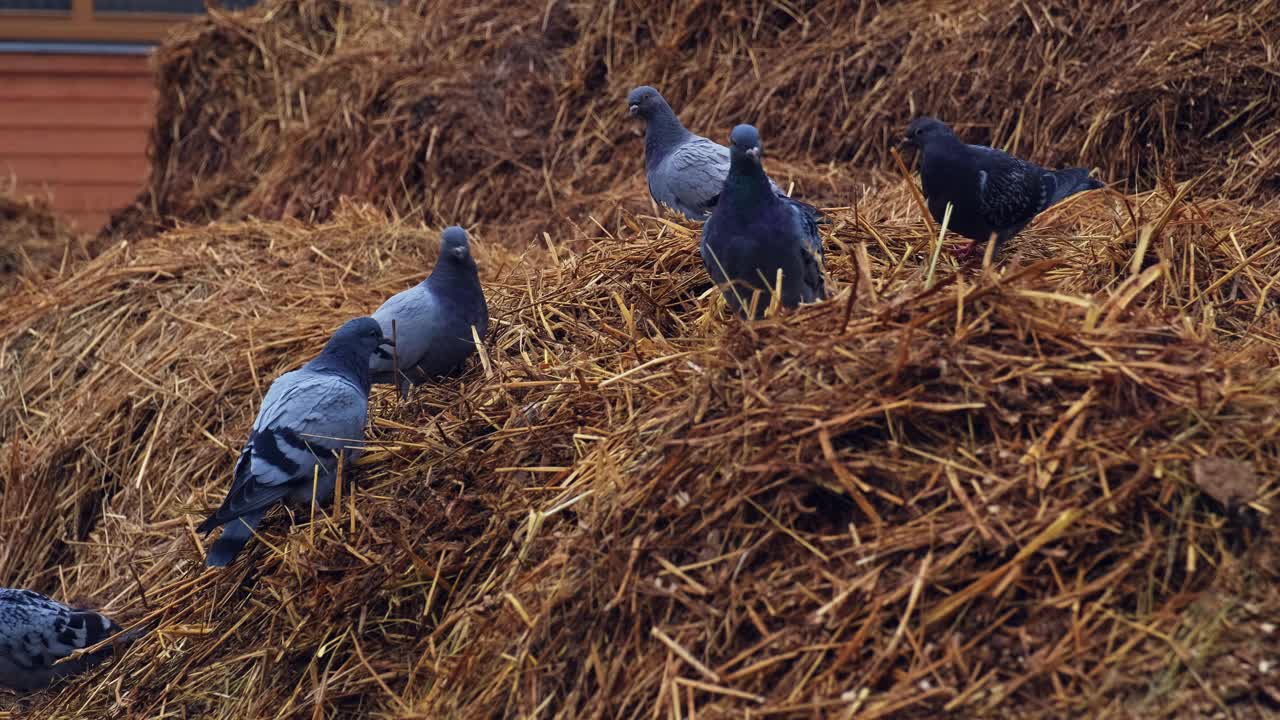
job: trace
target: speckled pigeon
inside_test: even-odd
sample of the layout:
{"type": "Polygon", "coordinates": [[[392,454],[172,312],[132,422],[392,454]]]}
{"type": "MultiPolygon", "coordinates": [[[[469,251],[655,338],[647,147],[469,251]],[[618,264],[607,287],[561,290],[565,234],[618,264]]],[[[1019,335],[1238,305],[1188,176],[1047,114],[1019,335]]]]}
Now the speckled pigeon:
{"type": "Polygon", "coordinates": [[[348,462],[359,457],[365,430],[370,383],[369,358],[380,346],[389,342],[377,322],[368,316],[347,321],[330,339],[320,354],[299,369],[281,375],[269,387],[246,444],[235,467],[233,485],[221,506],[196,529],[207,534],[220,525],[224,529],[207,554],[207,563],[211,568],[231,564],[269,508],[286,500],[302,505],[310,505],[314,485],[316,503],[326,502],[334,491],[338,453],[344,453],[348,462]]]}
{"type": "Polygon", "coordinates": [[[815,222],[803,204],[773,192],[761,164],[761,146],[758,132],[751,125],[738,125],[731,133],[731,164],[716,206],[702,229],[701,250],[704,265],[734,311],[745,316],[754,290],[761,290],[754,317],[760,317],[771,302],[771,293],[765,288],[775,287],[778,269],[782,271],[781,304],[787,308],[825,298],[822,242],[815,222]]]}
{"type": "MultiPolygon", "coordinates": [[[[632,89],[628,97],[629,112],[646,122],[645,143],[646,177],[651,194],[656,203],[673,209],[694,220],[706,219],[716,204],[731,163],[729,149],[704,137],[694,134],[685,128],[669,105],[657,90],[647,85],[632,89]]],[[[796,205],[806,211],[813,220],[821,222],[824,218],[814,206],[796,201],[796,205]]],[[[774,193],[786,196],[773,181],[765,178],[774,193]]]]}
{"type": "Polygon", "coordinates": [[[19,691],[28,691],[46,687],[55,681],[80,672],[105,659],[113,651],[111,646],[56,665],[56,661],[69,655],[74,651],[94,645],[120,631],[120,627],[99,613],[86,610],[75,610],[34,591],[0,588],[0,686],[19,691]]]}
{"type": "Polygon", "coordinates": [[[947,125],[931,117],[922,117],[910,122],[904,141],[921,151],[921,175],[924,194],[931,214],[941,224],[948,202],[954,207],[947,228],[978,243],[984,243],[994,235],[997,253],[1003,242],[1016,235],[1039,213],[1072,194],[1102,187],[1102,183],[1089,177],[1088,169],[1076,168],[1050,171],[996,149],[962,143],[947,125]]]}
{"type": "Polygon", "coordinates": [[[370,360],[373,382],[378,383],[395,383],[403,389],[404,380],[417,384],[451,373],[476,351],[471,329],[474,325],[477,336],[484,338],[488,327],[488,310],[475,261],[470,252],[467,234],[461,227],[451,226],[442,231],[440,255],[431,274],[419,284],[388,299],[373,314],[387,337],[392,337],[392,321],[395,321],[395,357],[386,349],[378,350],[370,360]],[[393,365],[398,365],[402,378],[394,378],[393,365]]]}

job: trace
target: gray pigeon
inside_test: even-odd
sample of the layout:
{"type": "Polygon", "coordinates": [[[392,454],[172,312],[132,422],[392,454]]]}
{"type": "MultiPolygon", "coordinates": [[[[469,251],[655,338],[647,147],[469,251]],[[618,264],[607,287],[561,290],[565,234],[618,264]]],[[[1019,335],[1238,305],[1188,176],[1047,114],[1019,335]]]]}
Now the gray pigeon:
{"type": "Polygon", "coordinates": [[[109,646],[90,654],[56,665],[57,660],[68,656],[74,651],[91,646],[119,632],[121,627],[99,613],[85,610],[75,610],[34,591],[0,588],[0,686],[19,691],[29,691],[45,687],[58,680],[78,673],[105,659],[113,650],[109,646]]]}
{"type": "Polygon", "coordinates": [[[930,213],[941,224],[948,202],[954,207],[947,228],[976,242],[973,248],[995,236],[997,253],[1001,244],[1019,233],[1039,213],[1072,194],[1103,187],[1102,183],[1089,177],[1088,169],[1078,168],[1050,171],[996,149],[962,143],[947,125],[931,117],[922,117],[910,122],[904,141],[921,151],[921,174],[923,190],[930,213]]]}
{"type": "MultiPolygon", "coordinates": [[[[675,210],[693,220],[707,219],[716,204],[731,163],[729,149],[704,137],[694,134],[685,128],[658,90],[648,86],[641,86],[632,90],[628,97],[629,113],[643,119],[646,124],[645,139],[646,177],[654,201],[675,210]]],[[[796,201],[797,206],[802,208],[817,222],[824,217],[813,206],[796,201]]],[[[786,196],[771,179],[765,178],[774,193],[786,196]]]]}
{"type": "Polygon", "coordinates": [[[731,133],[731,164],[717,205],[702,229],[701,250],[704,265],[734,311],[745,316],[754,290],[761,290],[754,317],[760,317],[771,302],[769,287],[776,287],[777,271],[782,270],[781,304],[787,308],[825,298],[822,243],[815,223],[803,204],[773,192],[761,164],[761,146],[758,132],[751,125],[738,125],[731,133]]]}
{"type": "Polygon", "coordinates": [[[364,435],[370,386],[369,358],[380,346],[388,343],[377,322],[368,316],[347,321],[330,339],[320,354],[299,369],[280,375],[268,389],[246,444],[235,467],[233,484],[223,504],[196,529],[205,535],[220,525],[225,529],[208,552],[207,563],[211,568],[225,566],[232,562],[270,507],[287,499],[300,505],[310,505],[314,483],[317,503],[326,502],[334,492],[337,454],[344,452],[347,462],[358,458],[364,435]]]}
{"type": "Polygon", "coordinates": [[[385,349],[378,350],[369,360],[374,383],[394,383],[402,387],[405,380],[418,384],[449,373],[461,365],[476,349],[472,334],[472,326],[482,339],[488,330],[488,310],[475,261],[470,252],[467,234],[461,227],[451,226],[443,230],[438,260],[430,275],[417,285],[388,299],[372,314],[386,337],[392,337],[394,320],[395,357],[385,349]],[[393,366],[399,366],[402,378],[395,378],[393,366]]]}

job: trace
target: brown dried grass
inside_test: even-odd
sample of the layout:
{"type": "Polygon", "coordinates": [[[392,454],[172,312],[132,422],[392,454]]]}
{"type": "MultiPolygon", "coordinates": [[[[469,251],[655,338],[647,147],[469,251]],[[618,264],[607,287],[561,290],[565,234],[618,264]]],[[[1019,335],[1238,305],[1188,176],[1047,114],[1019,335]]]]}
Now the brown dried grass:
{"type": "Polygon", "coordinates": [[[828,204],[847,204],[868,171],[892,169],[887,150],[913,115],[928,112],[952,122],[970,141],[993,142],[1046,163],[1099,166],[1101,178],[1124,188],[1150,189],[1158,176],[1199,177],[1241,203],[1275,196],[1280,169],[1280,75],[1277,71],[1280,3],[1222,0],[1206,3],[1105,2],[1040,4],[952,2],[694,3],[413,3],[394,8],[376,0],[276,0],[244,13],[214,13],[177,31],[156,56],[161,100],[152,140],[153,174],[137,205],[117,216],[107,233],[128,237],[173,224],[248,217],[326,219],[344,195],[435,224],[461,222],[502,228],[504,241],[518,247],[543,230],[567,238],[563,219],[611,221],[618,207],[644,210],[639,143],[622,103],[630,86],[650,82],[663,90],[689,126],[722,142],[732,124],[746,120],[759,124],[774,158],[808,161],[799,178],[806,197],[828,204]]]}
{"type": "Polygon", "coordinates": [[[382,449],[361,463],[333,515],[293,527],[279,518],[230,572],[205,572],[191,522],[225,493],[228,472],[266,382],[316,350],[333,327],[421,275],[433,254],[423,229],[353,206],[318,226],[260,220],[181,230],[103,255],[62,283],[30,293],[0,315],[5,366],[20,382],[0,405],[9,476],[0,507],[0,575],[71,597],[93,596],[127,621],[157,629],[84,683],[31,700],[31,716],[710,717],[1161,715],[1179,708],[1265,716],[1264,621],[1278,609],[1273,538],[1278,452],[1274,232],[1280,210],[1189,199],[1181,188],[1124,198],[1101,191],[1073,199],[1009,246],[1009,260],[995,269],[957,272],[944,257],[929,280],[932,243],[902,182],[834,215],[827,242],[833,299],[750,327],[724,317],[697,259],[695,229],[657,218],[622,216],[623,233],[578,238],[582,253],[551,245],[547,257],[517,257],[481,233],[477,245],[495,319],[485,354],[456,385],[425,387],[402,405],[388,389],[373,400],[374,434],[382,449]],[[1199,492],[1189,468],[1201,456],[1250,461],[1258,477],[1253,505],[1228,511],[1199,492]]]}
{"type": "Polygon", "coordinates": [[[425,5],[286,0],[241,14],[215,13],[178,31],[157,57],[162,93],[149,189],[109,232],[135,238],[45,284],[19,288],[0,308],[0,523],[0,578],[105,608],[151,633],[86,680],[21,702],[29,717],[624,717],[1143,716],[1274,713],[1280,691],[1260,663],[1272,661],[1280,561],[1275,553],[1278,227],[1275,192],[1276,3],[1015,5],[989,3],[819,4],[425,5]],[[378,450],[354,469],[342,503],[316,522],[275,520],[229,572],[206,572],[192,522],[219,500],[265,385],[316,351],[335,326],[418,279],[434,259],[435,235],[420,220],[473,223],[494,321],[484,354],[455,385],[419,388],[407,404],[380,390],[371,409],[378,450]],[[826,233],[833,299],[747,327],[724,316],[696,257],[696,226],[646,216],[638,145],[619,102],[641,80],[663,87],[691,127],[714,136],[738,119],[755,118],[767,136],[771,171],[833,209],[826,233]],[[1104,178],[1155,190],[1081,195],[1044,215],[995,269],[957,270],[936,243],[888,156],[889,141],[910,115],[925,109],[954,121],[972,141],[994,138],[1041,161],[1101,164],[1104,178]],[[1252,502],[1227,508],[1211,498],[1215,478],[1193,470],[1200,458],[1251,462],[1252,502]]]}
{"type": "Polygon", "coordinates": [[[30,285],[42,282],[66,272],[71,264],[84,260],[94,253],[98,243],[92,242],[55,213],[46,199],[29,196],[19,197],[10,190],[0,188],[0,290],[6,290],[17,285],[30,285]]]}

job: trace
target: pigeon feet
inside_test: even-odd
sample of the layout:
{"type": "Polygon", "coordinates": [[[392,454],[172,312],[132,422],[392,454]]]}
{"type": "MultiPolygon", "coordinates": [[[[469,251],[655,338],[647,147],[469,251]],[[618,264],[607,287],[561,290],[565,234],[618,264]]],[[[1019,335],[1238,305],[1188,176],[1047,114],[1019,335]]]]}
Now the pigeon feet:
{"type": "Polygon", "coordinates": [[[959,261],[966,261],[972,259],[975,255],[979,246],[974,240],[969,240],[964,243],[950,247],[950,251],[959,261]]]}

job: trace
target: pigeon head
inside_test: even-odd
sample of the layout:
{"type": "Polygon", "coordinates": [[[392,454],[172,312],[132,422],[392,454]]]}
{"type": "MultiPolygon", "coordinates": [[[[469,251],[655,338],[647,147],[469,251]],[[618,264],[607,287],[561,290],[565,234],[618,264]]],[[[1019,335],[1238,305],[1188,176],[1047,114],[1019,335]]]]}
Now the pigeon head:
{"type": "Polygon", "coordinates": [[[314,371],[338,374],[355,381],[368,393],[369,383],[369,370],[371,357],[383,346],[393,347],[392,340],[384,335],[379,323],[371,317],[366,316],[347,321],[333,335],[319,355],[306,365],[314,371]]]}
{"type": "Polygon", "coordinates": [[[919,148],[934,140],[954,137],[953,133],[947,125],[932,117],[918,117],[908,125],[904,139],[905,144],[919,148]]]}
{"type": "Polygon", "coordinates": [[[742,124],[735,127],[730,134],[731,152],[732,159],[737,160],[741,158],[747,159],[756,165],[760,164],[762,152],[759,133],[752,125],[742,124]]]}
{"type": "Polygon", "coordinates": [[[643,120],[644,126],[646,167],[651,167],[665,158],[682,143],[694,136],[685,128],[668,103],[656,89],[648,86],[640,86],[633,89],[628,96],[628,110],[631,116],[643,120]]]}
{"type": "Polygon", "coordinates": [[[468,238],[464,229],[458,226],[450,226],[443,231],[441,238],[440,257],[438,264],[448,263],[462,266],[474,270],[476,266],[470,251],[468,238]]]}
{"type": "Polygon", "coordinates": [[[477,265],[471,252],[467,234],[461,227],[451,226],[442,231],[439,257],[431,273],[423,284],[438,293],[444,293],[453,298],[457,292],[480,292],[480,284],[477,265]]]}
{"type": "Polygon", "coordinates": [[[458,226],[450,226],[443,231],[441,238],[441,254],[456,260],[464,260],[470,255],[468,238],[464,229],[458,226]]]}
{"type": "Polygon", "coordinates": [[[350,320],[340,327],[325,346],[326,353],[331,350],[353,353],[366,357],[376,351],[380,346],[392,344],[391,340],[385,337],[379,324],[375,319],[366,316],[350,320]]]}
{"type": "Polygon", "coordinates": [[[633,89],[627,97],[628,111],[632,116],[638,117],[647,121],[664,112],[669,113],[670,107],[660,93],[655,89],[649,86],[640,86],[633,89]]]}

